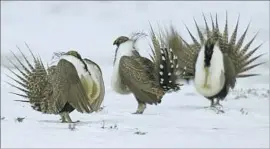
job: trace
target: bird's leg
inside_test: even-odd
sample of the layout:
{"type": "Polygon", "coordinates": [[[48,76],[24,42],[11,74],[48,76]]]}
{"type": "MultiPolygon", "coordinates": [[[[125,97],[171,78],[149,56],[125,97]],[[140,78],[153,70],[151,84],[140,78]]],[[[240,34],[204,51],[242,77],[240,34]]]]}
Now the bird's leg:
{"type": "Polygon", "coordinates": [[[223,107],[220,103],[219,104],[220,100],[218,97],[215,105],[216,109],[220,112],[218,113],[225,113],[223,109],[223,107]]]}
{"type": "Polygon", "coordinates": [[[218,98],[214,99],[211,101],[211,106],[214,107],[218,107],[216,106],[220,107],[224,107],[220,104],[220,99],[218,98]]]}
{"type": "Polygon", "coordinates": [[[215,102],[215,98],[211,98],[213,99],[210,99],[211,103],[209,108],[212,110],[216,110],[216,109],[215,105],[216,106],[215,102]]]}
{"type": "Polygon", "coordinates": [[[211,102],[210,107],[214,107],[215,106],[214,101],[214,99],[210,99],[211,102]]]}
{"type": "Polygon", "coordinates": [[[67,121],[65,118],[65,117],[64,113],[60,113],[61,119],[60,118],[61,122],[62,123],[66,123],[67,121]]]}
{"type": "Polygon", "coordinates": [[[187,84],[190,84],[190,80],[189,79],[185,79],[187,84]]]}
{"type": "Polygon", "coordinates": [[[66,123],[77,123],[81,121],[78,120],[74,122],[72,121],[70,117],[68,112],[64,112],[64,116],[66,121],[68,122],[66,123]]]}
{"type": "Polygon", "coordinates": [[[216,112],[217,114],[221,113],[225,113],[223,109],[223,107],[219,102],[220,99],[218,98],[214,99],[211,100],[211,104],[210,108],[216,112]]]}
{"type": "Polygon", "coordinates": [[[64,112],[64,116],[68,124],[69,123],[73,123],[70,117],[68,112],[64,112]]]}
{"type": "Polygon", "coordinates": [[[143,114],[143,113],[146,108],[146,104],[141,102],[138,102],[138,107],[136,112],[132,114],[143,114]]]}
{"type": "Polygon", "coordinates": [[[136,110],[135,114],[143,114],[143,113],[146,108],[146,104],[144,103],[139,103],[138,105],[137,112],[136,110]]]}
{"type": "Polygon", "coordinates": [[[220,99],[217,99],[216,103],[215,104],[216,106],[220,106],[223,107],[220,103],[220,99]]]}

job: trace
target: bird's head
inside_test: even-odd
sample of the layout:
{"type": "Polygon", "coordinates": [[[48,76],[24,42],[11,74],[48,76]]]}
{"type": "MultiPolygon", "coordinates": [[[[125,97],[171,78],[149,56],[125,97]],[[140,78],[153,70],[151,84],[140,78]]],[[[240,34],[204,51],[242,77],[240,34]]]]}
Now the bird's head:
{"type": "Polygon", "coordinates": [[[139,39],[141,39],[141,37],[145,37],[147,35],[143,33],[133,33],[130,38],[126,36],[120,36],[114,40],[113,45],[116,45],[117,46],[115,52],[114,62],[113,62],[114,64],[117,58],[118,53],[122,53],[118,55],[122,55],[122,56],[126,54],[130,55],[130,53],[134,53],[133,52],[138,50],[137,45],[138,38],[139,39]]]}
{"type": "Polygon", "coordinates": [[[129,38],[125,36],[121,36],[117,38],[113,43],[113,45],[117,45],[115,46],[119,47],[119,45],[129,40],[129,38]]]}
{"type": "Polygon", "coordinates": [[[118,49],[121,44],[126,42],[130,40],[128,37],[124,36],[121,36],[117,38],[113,43],[113,45],[116,45],[117,47],[115,51],[115,55],[113,65],[115,63],[118,50],[118,49]]]}

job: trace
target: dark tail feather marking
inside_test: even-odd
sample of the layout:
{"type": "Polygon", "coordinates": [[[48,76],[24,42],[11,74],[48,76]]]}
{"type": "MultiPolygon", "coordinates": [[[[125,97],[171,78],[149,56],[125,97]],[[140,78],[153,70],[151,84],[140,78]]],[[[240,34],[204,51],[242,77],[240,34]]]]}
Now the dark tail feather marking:
{"type": "Polygon", "coordinates": [[[159,73],[160,84],[162,88],[163,88],[165,92],[169,92],[176,91],[180,90],[180,85],[176,83],[177,77],[175,72],[177,67],[178,67],[178,59],[176,55],[174,55],[173,51],[170,49],[169,51],[168,48],[161,48],[160,66],[159,73]]]}

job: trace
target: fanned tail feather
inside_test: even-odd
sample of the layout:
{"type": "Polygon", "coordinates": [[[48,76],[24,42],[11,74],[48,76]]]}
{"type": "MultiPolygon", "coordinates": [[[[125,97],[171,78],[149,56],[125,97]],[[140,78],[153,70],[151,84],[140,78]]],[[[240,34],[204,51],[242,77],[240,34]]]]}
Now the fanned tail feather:
{"type": "Polygon", "coordinates": [[[161,48],[161,60],[159,76],[160,80],[160,84],[164,90],[164,91],[168,92],[181,90],[179,84],[176,83],[177,79],[175,72],[177,64],[177,56],[174,55],[172,49],[168,50],[167,48],[161,48]]]}
{"type": "Polygon", "coordinates": [[[47,72],[40,58],[36,58],[32,52],[27,44],[25,43],[32,56],[34,61],[34,65],[30,63],[28,59],[18,46],[17,47],[18,50],[22,56],[22,59],[19,59],[14,52],[10,51],[15,59],[19,64],[21,67],[20,69],[11,59],[7,58],[7,59],[14,67],[17,72],[18,70],[17,74],[14,70],[9,69],[11,68],[6,67],[12,74],[16,76],[16,78],[10,77],[12,76],[8,75],[6,76],[19,85],[12,84],[14,83],[6,82],[6,83],[13,87],[22,92],[23,93],[11,92],[9,93],[22,97],[29,99],[27,100],[14,100],[17,101],[24,102],[28,102],[31,104],[32,108],[38,111],[42,112],[46,112],[46,109],[44,109],[46,103],[45,99],[46,95],[44,95],[46,85],[49,83],[48,80],[47,72]],[[23,60],[25,63],[27,64],[23,64],[23,60]]]}
{"type": "Polygon", "coordinates": [[[152,58],[154,58],[153,62],[154,62],[160,85],[166,93],[173,92],[180,90],[180,86],[183,84],[177,84],[178,74],[177,76],[178,66],[179,68],[178,62],[178,58],[177,54],[174,53],[173,48],[178,48],[176,47],[182,46],[182,43],[178,36],[177,32],[172,29],[175,29],[171,27],[171,32],[166,32],[166,35],[163,31],[164,35],[159,34],[159,38],[158,39],[151,25],[151,38],[153,46],[151,49],[152,51],[152,58]],[[175,38],[171,38],[169,39],[164,36],[167,36],[172,32],[173,33],[175,38]]]}
{"type": "Polygon", "coordinates": [[[243,78],[255,76],[259,76],[261,74],[240,74],[236,76],[238,77],[236,78],[243,78]]]}
{"type": "MultiPolygon", "coordinates": [[[[202,31],[199,28],[196,20],[194,19],[195,26],[199,36],[200,44],[198,41],[188,28],[185,24],[185,26],[192,40],[191,44],[187,43],[181,36],[177,37],[186,45],[172,50],[177,54],[179,58],[179,68],[182,72],[185,69],[186,74],[194,75],[196,58],[201,46],[203,46],[205,41],[208,39],[212,39],[218,41],[220,48],[223,53],[227,53],[233,63],[235,67],[236,77],[239,78],[256,76],[259,74],[249,74],[241,75],[244,73],[265,63],[264,62],[260,63],[254,64],[256,60],[257,60],[265,54],[261,54],[253,57],[254,53],[262,46],[260,45],[249,51],[250,47],[256,38],[257,32],[254,37],[249,41],[245,45],[244,43],[248,30],[250,26],[250,22],[247,26],[244,32],[237,41],[236,39],[239,25],[240,15],[238,15],[237,22],[234,29],[229,41],[228,35],[229,37],[228,30],[228,16],[226,11],[226,16],[225,25],[223,33],[220,32],[218,22],[218,17],[216,13],[215,19],[215,23],[211,13],[210,15],[212,27],[210,30],[205,16],[203,13],[203,18],[206,30],[206,35],[207,39],[202,35],[202,31]]],[[[166,36],[167,39],[171,38],[170,36],[166,36]]],[[[186,76],[181,76],[184,77],[186,76]]]]}

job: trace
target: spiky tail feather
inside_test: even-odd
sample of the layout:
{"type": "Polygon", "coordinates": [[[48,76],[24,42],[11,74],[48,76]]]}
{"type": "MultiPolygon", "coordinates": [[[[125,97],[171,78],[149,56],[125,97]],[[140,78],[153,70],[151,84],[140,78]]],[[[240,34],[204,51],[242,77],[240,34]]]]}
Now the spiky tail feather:
{"type": "MultiPolygon", "coordinates": [[[[243,44],[248,30],[250,26],[250,22],[247,26],[245,30],[242,34],[238,40],[236,40],[238,29],[240,16],[239,15],[234,29],[229,42],[228,37],[228,16],[226,11],[226,16],[225,25],[223,33],[219,30],[218,24],[217,13],[216,15],[215,26],[211,13],[210,16],[211,16],[212,30],[209,29],[205,16],[203,14],[206,29],[207,33],[207,39],[212,38],[213,38],[219,41],[221,51],[228,54],[232,61],[235,67],[236,75],[237,78],[243,78],[255,76],[257,76],[260,74],[242,74],[265,63],[266,62],[258,63],[254,64],[256,60],[263,56],[265,54],[261,54],[257,56],[253,57],[252,57],[255,52],[260,48],[262,44],[258,45],[258,46],[251,50],[250,51],[250,47],[253,42],[258,34],[257,32],[252,39],[245,44],[243,44]]],[[[195,22],[196,27],[200,38],[201,44],[198,44],[198,42],[189,31],[189,34],[193,41],[193,43],[198,45],[198,49],[200,49],[199,46],[202,45],[205,40],[203,36],[201,36],[202,33],[197,24],[195,20],[195,22]]]]}
{"type": "Polygon", "coordinates": [[[177,56],[173,53],[172,49],[169,50],[168,48],[159,48],[161,49],[160,53],[161,53],[160,57],[159,74],[159,79],[161,87],[163,88],[165,92],[173,92],[180,90],[180,84],[177,84],[176,68],[178,67],[178,60],[177,56]]]}
{"type": "Polygon", "coordinates": [[[174,51],[173,48],[183,47],[182,43],[183,42],[179,39],[178,34],[174,29],[175,28],[170,28],[171,30],[170,31],[166,30],[166,33],[161,31],[161,29],[157,36],[150,23],[150,29],[151,41],[153,46],[150,46],[152,51],[152,55],[150,55],[155,65],[156,70],[159,74],[158,73],[158,78],[160,82],[160,86],[164,89],[165,92],[169,92],[176,91],[180,90],[180,86],[182,86],[182,84],[177,84],[178,77],[177,72],[179,71],[178,60],[179,60],[177,55],[178,55],[177,51],[174,51]],[[172,34],[174,36],[170,36],[170,32],[172,34]],[[170,37],[172,37],[173,38],[168,38],[169,35],[170,37]]]}
{"type": "Polygon", "coordinates": [[[24,93],[17,93],[11,92],[11,93],[21,97],[27,98],[29,100],[16,100],[14,101],[24,102],[28,102],[32,105],[30,106],[35,110],[42,112],[46,112],[46,110],[48,106],[47,104],[44,100],[45,96],[44,94],[46,91],[45,87],[47,87],[48,81],[47,73],[45,68],[40,58],[36,58],[33,54],[28,45],[25,42],[25,44],[30,52],[34,60],[34,65],[32,65],[23,53],[19,47],[17,47],[23,58],[21,61],[11,50],[11,52],[13,56],[22,68],[19,68],[11,59],[7,58],[7,59],[14,67],[19,73],[17,73],[14,71],[7,67],[6,67],[11,73],[17,77],[17,79],[14,78],[9,75],[6,76],[10,78],[10,79],[17,83],[18,85],[13,84],[9,82],[6,83],[24,93]],[[23,64],[22,60],[27,64],[23,64]]]}

